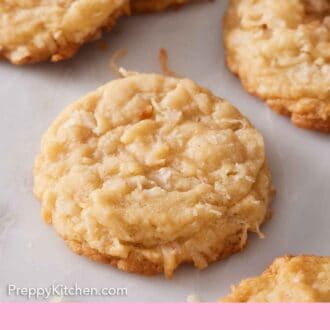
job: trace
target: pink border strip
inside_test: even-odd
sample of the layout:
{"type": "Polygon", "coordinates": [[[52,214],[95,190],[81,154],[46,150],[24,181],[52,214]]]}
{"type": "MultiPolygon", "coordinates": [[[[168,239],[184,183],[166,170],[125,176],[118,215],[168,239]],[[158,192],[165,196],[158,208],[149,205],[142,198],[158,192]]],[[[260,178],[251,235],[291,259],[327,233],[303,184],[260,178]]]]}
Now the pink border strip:
{"type": "Polygon", "coordinates": [[[133,330],[138,328],[158,330],[180,329],[222,329],[227,330],[238,329],[242,330],[251,329],[276,330],[295,329],[327,329],[329,325],[330,304],[123,304],[14,304],[0,304],[0,329],[8,330],[15,329],[53,330],[72,329],[86,329],[93,330],[97,327],[120,330],[125,329],[133,330]]]}

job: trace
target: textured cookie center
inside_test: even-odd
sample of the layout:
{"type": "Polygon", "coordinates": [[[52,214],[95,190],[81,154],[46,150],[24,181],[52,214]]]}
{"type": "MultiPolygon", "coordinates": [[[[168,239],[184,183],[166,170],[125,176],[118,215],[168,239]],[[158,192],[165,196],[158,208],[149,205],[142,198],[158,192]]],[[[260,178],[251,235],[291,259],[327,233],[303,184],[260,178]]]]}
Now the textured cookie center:
{"type": "MultiPolygon", "coordinates": [[[[239,130],[223,129],[213,120],[212,113],[217,118],[217,113],[223,109],[216,109],[214,103],[203,104],[206,113],[201,112],[196,100],[206,96],[202,94],[191,97],[184,82],[174,88],[165,96],[154,93],[141,95],[137,92],[127,104],[112,108],[108,95],[104,94],[103,105],[97,107],[95,114],[90,114],[92,122],[94,115],[98,123],[92,131],[97,132],[107,127],[100,136],[93,134],[89,137],[90,141],[97,138],[97,145],[94,153],[95,169],[102,185],[91,193],[87,208],[82,212],[87,224],[101,224],[103,229],[121,240],[128,242],[143,243],[148,246],[158,243],[172,241],[198,232],[206,221],[215,221],[226,213],[226,207],[243,198],[248,192],[255,181],[255,177],[263,163],[263,158],[253,168],[239,130]]],[[[261,146],[252,152],[257,156],[261,146]]]]}
{"type": "Polygon", "coordinates": [[[271,187],[265,162],[263,138],[235,108],[186,79],[165,78],[157,75],[134,75],[111,83],[70,107],[58,118],[44,138],[42,152],[36,166],[41,174],[36,176],[35,192],[43,201],[43,213],[45,218],[51,221],[63,236],[86,241],[90,246],[104,254],[126,258],[132,249],[138,249],[142,254],[155,262],[170,250],[175,250],[182,260],[191,260],[191,249],[198,267],[205,267],[205,259],[191,246],[196,244],[208,255],[220,256],[230,240],[235,238],[235,249],[239,249],[246,239],[245,233],[248,229],[256,231],[265,217],[271,187]]]}

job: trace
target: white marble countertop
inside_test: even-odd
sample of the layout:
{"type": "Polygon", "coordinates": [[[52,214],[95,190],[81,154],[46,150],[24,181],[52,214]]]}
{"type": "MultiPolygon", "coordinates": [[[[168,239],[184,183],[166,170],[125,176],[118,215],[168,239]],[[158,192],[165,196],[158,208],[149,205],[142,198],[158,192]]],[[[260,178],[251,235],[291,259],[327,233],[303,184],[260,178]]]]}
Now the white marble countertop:
{"type": "Polygon", "coordinates": [[[224,64],[224,52],[221,40],[220,23],[227,1],[218,1],[187,6],[178,11],[122,19],[111,34],[104,39],[108,45],[107,50],[100,50],[96,43],[84,47],[75,58],[64,63],[15,67],[3,61],[0,64],[0,94],[1,106],[0,139],[0,301],[27,300],[7,295],[7,284],[13,284],[19,287],[46,287],[55,283],[71,286],[75,283],[80,287],[126,287],[128,292],[127,297],[78,297],[72,298],[64,297],[63,301],[91,300],[122,301],[186,301],[187,295],[196,294],[204,301],[213,301],[227,293],[231,285],[248,276],[259,274],[271,263],[274,257],[285,254],[313,254],[330,255],[330,136],[295,128],[287,119],[272,112],[261,102],[244,91],[238,79],[228,72],[224,64]],[[163,276],[147,277],[124,273],[106,265],[95,263],[72,253],[50,227],[43,222],[40,216],[40,206],[32,194],[32,168],[42,133],[65,106],[113,78],[108,63],[112,52],[124,47],[128,49],[128,54],[120,63],[128,69],[143,72],[159,72],[158,51],[161,46],[168,50],[171,68],[182,75],[192,78],[200,84],[210,88],[214,93],[229,100],[245,114],[264,135],[277,196],[273,204],[273,219],[262,228],[267,238],[261,241],[253,234],[246,250],[221,262],[217,262],[203,271],[199,271],[190,266],[181,266],[171,281],[165,280],[163,276]]]}

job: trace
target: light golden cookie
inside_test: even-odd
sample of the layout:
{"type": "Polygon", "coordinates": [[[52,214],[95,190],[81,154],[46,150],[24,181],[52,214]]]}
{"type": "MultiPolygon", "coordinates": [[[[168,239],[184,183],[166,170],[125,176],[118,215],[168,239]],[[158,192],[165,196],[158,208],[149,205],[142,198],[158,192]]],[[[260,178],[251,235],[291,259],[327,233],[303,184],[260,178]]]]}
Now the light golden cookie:
{"type": "Polygon", "coordinates": [[[0,56],[5,57],[15,64],[20,64],[31,63],[45,60],[58,61],[72,57],[77,51],[82,44],[93,40],[99,37],[103,29],[111,29],[118,17],[129,10],[129,4],[128,0],[28,0],[21,1],[15,0],[0,0],[0,56]]]}
{"type": "Polygon", "coordinates": [[[273,109],[282,114],[290,116],[293,123],[299,127],[317,130],[329,133],[330,129],[330,0],[289,0],[283,1],[261,0],[231,0],[224,24],[224,38],[227,51],[227,62],[230,70],[239,76],[246,90],[264,100],[273,109]]]}
{"type": "Polygon", "coordinates": [[[273,263],[261,276],[244,280],[237,286],[232,288],[232,293],[220,301],[225,302],[330,302],[330,257],[304,256],[291,257],[290,256],[276,258],[273,263]]]}
{"type": "Polygon", "coordinates": [[[135,13],[153,12],[157,11],[161,11],[166,9],[170,7],[174,7],[182,5],[188,2],[188,0],[131,0],[131,4],[132,12],[135,13]]]}
{"type": "Polygon", "coordinates": [[[263,138],[251,124],[232,106],[190,80],[173,78],[150,74],[136,74],[113,81],[101,87],[65,109],[46,132],[42,140],[41,152],[36,160],[34,171],[34,191],[42,204],[42,215],[68,243],[75,252],[112,264],[123,270],[145,274],[164,272],[169,278],[180,263],[192,263],[201,270],[210,263],[240,250],[246,245],[248,232],[259,232],[259,227],[266,219],[272,191],[270,175],[266,162],[263,138]]]}

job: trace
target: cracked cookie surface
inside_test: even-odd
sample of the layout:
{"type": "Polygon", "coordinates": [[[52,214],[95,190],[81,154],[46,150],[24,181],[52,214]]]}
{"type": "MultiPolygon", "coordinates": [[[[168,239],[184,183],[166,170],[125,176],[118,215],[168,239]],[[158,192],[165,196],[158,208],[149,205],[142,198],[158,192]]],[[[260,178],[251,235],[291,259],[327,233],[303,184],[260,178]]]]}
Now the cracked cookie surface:
{"type": "Polygon", "coordinates": [[[180,263],[192,263],[199,268],[204,268],[210,263],[240,250],[246,245],[248,232],[259,232],[259,226],[266,220],[272,193],[271,179],[266,160],[263,139],[259,132],[230,104],[188,79],[180,79],[151,74],[135,74],[125,78],[112,81],[66,108],[58,117],[43,136],[41,150],[36,160],[34,170],[34,193],[41,201],[43,218],[50,223],[76,253],[114,265],[123,270],[145,274],[164,272],[169,278],[180,263]]]}
{"type": "Polygon", "coordinates": [[[224,39],[227,52],[227,62],[230,70],[239,76],[246,90],[264,100],[271,108],[280,113],[291,117],[292,122],[299,127],[317,130],[330,133],[330,0],[291,0],[283,1],[261,0],[231,0],[224,22],[224,39]]]}
{"type": "Polygon", "coordinates": [[[0,0],[0,57],[6,58],[15,64],[23,64],[37,62],[45,60],[58,61],[72,57],[83,44],[99,37],[103,29],[111,29],[119,16],[129,11],[129,5],[128,0],[12,0],[0,0]]]}
{"type": "Polygon", "coordinates": [[[306,256],[299,256],[295,257],[288,256],[277,258],[269,268],[260,276],[243,280],[240,284],[232,289],[232,293],[220,301],[226,302],[330,302],[330,257],[306,256]]]}

